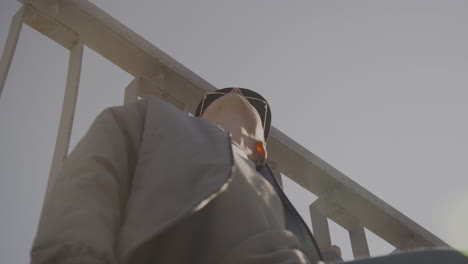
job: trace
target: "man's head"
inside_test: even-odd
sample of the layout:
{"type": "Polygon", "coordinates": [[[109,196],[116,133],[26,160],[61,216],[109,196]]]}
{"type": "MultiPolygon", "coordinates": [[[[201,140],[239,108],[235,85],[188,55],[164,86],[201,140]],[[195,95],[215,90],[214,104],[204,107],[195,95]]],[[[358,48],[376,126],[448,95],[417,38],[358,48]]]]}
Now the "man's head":
{"type": "Polygon", "coordinates": [[[271,111],[267,102],[261,95],[250,90],[242,88],[224,88],[211,93],[205,94],[204,98],[200,103],[195,114],[197,116],[215,123],[226,131],[232,134],[233,140],[242,146],[247,148],[247,152],[251,154],[252,159],[256,161],[266,159],[266,149],[265,142],[268,137],[271,123],[271,111]]]}

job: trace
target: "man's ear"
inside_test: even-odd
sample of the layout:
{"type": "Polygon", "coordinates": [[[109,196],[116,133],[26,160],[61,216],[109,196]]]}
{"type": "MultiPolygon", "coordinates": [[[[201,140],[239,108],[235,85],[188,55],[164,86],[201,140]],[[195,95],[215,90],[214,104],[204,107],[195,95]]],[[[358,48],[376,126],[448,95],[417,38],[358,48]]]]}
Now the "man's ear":
{"type": "Polygon", "coordinates": [[[256,143],[256,151],[258,155],[259,159],[263,159],[265,162],[267,159],[267,152],[265,142],[261,140],[257,140],[256,143]]]}

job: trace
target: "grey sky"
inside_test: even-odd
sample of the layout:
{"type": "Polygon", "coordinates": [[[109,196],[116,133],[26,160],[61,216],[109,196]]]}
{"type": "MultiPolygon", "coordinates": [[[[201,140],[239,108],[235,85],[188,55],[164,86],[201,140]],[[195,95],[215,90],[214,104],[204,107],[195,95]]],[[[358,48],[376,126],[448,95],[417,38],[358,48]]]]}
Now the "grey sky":
{"type": "MultiPolygon", "coordinates": [[[[468,1],[247,1],[207,1],[93,0],[92,2],[196,73],[217,87],[238,86],[254,89],[266,97],[272,106],[273,125],[376,195],[454,247],[468,250],[468,177],[466,168],[468,143],[468,48],[468,1]]],[[[64,90],[68,53],[64,48],[25,25],[0,102],[0,236],[0,259],[2,263],[26,263],[29,258],[28,253],[36,229],[54,147],[64,90]]],[[[86,47],[84,57],[77,112],[71,143],[73,147],[102,108],[123,103],[123,89],[133,78],[86,47]]],[[[3,49],[12,16],[21,5],[15,0],[0,1],[0,49],[3,49]]],[[[284,187],[308,223],[308,206],[315,198],[287,180],[284,187]]],[[[346,258],[351,258],[349,243],[343,231],[333,225],[332,241],[342,247],[346,258]]],[[[370,235],[369,242],[372,255],[388,253],[392,248],[370,235]]]]}

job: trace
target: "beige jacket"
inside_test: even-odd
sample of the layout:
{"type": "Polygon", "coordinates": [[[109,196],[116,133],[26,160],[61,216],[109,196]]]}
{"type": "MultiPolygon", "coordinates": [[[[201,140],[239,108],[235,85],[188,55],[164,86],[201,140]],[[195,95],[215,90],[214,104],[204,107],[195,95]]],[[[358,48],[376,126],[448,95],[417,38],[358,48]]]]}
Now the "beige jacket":
{"type": "Polygon", "coordinates": [[[106,109],[98,116],[82,139],[63,164],[56,182],[52,187],[49,199],[45,202],[37,233],[31,251],[31,264],[51,263],[70,264],[85,263],[108,264],[127,263],[172,263],[309,263],[298,249],[297,241],[293,235],[284,229],[284,220],[281,203],[273,189],[255,170],[255,166],[231,141],[229,135],[208,121],[190,116],[154,96],[131,104],[106,109]]]}

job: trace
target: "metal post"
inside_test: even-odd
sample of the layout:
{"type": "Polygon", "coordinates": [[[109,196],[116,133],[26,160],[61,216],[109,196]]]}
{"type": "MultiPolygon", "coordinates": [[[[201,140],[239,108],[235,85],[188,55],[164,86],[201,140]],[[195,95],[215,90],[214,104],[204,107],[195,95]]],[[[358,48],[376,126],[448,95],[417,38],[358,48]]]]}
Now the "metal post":
{"type": "Polygon", "coordinates": [[[13,17],[11,22],[9,31],[5,46],[4,48],[0,62],[0,96],[1,96],[6,80],[9,70],[16,48],[21,30],[23,23],[24,16],[25,12],[25,8],[23,5],[16,13],[13,17]]]}
{"type": "Polygon", "coordinates": [[[321,246],[331,246],[331,240],[330,233],[327,216],[326,211],[326,206],[324,198],[319,198],[312,203],[309,207],[311,217],[314,236],[317,242],[321,246]]]}
{"type": "Polygon", "coordinates": [[[46,193],[46,199],[53,186],[59,170],[68,153],[70,138],[72,129],[76,106],[80,77],[82,63],[83,49],[83,44],[79,41],[70,51],[67,79],[61,116],[54,154],[51,168],[46,193]]]}
{"type": "Polygon", "coordinates": [[[370,257],[370,254],[366,237],[364,227],[362,226],[356,226],[356,227],[350,230],[349,231],[352,249],[354,258],[359,258],[370,257]]]}

